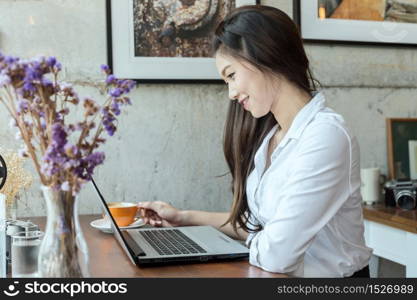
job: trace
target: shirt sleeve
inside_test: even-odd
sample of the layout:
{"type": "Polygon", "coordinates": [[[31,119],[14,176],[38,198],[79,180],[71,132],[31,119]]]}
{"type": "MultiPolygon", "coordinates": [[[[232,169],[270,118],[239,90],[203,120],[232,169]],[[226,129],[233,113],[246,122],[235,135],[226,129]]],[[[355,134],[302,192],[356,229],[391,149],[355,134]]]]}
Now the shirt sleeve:
{"type": "Polygon", "coordinates": [[[300,145],[294,158],[293,167],[288,172],[288,179],[282,188],[281,199],[273,218],[266,223],[263,230],[257,233],[248,235],[247,243],[250,248],[250,263],[271,272],[288,273],[295,271],[303,262],[304,255],[316,235],[329,221],[337,212],[350,195],[351,139],[342,127],[328,123],[320,123],[306,129],[299,142],[300,145]]]}

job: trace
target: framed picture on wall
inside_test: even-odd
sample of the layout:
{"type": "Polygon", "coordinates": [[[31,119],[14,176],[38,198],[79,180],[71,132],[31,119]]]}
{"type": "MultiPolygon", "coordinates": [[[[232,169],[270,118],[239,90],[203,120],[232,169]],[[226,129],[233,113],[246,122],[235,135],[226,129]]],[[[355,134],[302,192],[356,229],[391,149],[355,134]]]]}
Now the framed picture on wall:
{"type": "Polygon", "coordinates": [[[223,19],[233,8],[244,5],[257,4],[257,0],[107,0],[108,34],[108,50],[109,64],[117,77],[133,79],[146,82],[194,82],[219,81],[220,77],[217,73],[214,61],[210,54],[211,35],[217,23],[223,19]]]}
{"type": "Polygon", "coordinates": [[[294,16],[300,26],[303,39],[313,41],[353,42],[366,43],[398,44],[417,45],[417,1],[413,0],[299,0],[294,0],[294,16]]]}
{"type": "Polygon", "coordinates": [[[417,168],[416,164],[417,158],[417,119],[413,118],[386,118],[387,136],[387,146],[389,178],[394,179],[414,178],[417,172],[417,168]]]}

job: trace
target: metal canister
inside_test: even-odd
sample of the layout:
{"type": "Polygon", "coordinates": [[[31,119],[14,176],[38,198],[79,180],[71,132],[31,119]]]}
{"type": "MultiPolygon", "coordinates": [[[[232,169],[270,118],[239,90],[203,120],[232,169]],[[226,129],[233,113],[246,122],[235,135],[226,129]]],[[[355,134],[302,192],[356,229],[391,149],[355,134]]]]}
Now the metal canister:
{"type": "Polygon", "coordinates": [[[34,231],[39,230],[39,227],[35,224],[30,221],[12,220],[7,220],[6,223],[6,249],[7,269],[7,273],[10,274],[11,272],[11,268],[12,256],[11,252],[12,236],[20,232],[34,231]]]}

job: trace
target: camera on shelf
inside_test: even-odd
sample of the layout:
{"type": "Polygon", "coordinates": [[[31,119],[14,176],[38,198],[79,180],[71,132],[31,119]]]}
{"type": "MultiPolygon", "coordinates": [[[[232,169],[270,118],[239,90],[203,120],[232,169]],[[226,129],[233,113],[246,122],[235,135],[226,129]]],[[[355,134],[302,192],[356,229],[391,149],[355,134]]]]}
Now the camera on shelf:
{"type": "Polygon", "coordinates": [[[384,186],[385,198],[385,204],[388,206],[397,207],[401,208],[405,210],[411,210],[416,209],[417,205],[417,200],[416,202],[417,194],[417,180],[403,179],[393,180],[386,182],[384,186]]]}

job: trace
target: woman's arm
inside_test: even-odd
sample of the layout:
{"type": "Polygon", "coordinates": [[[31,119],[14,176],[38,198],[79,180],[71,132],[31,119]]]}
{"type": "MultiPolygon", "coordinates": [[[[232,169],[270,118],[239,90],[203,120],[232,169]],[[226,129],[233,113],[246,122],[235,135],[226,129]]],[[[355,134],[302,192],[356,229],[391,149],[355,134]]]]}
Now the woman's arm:
{"type": "Polygon", "coordinates": [[[227,220],[229,216],[229,212],[210,212],[190,210],[179,210],[167,203],[159,201],[153,202],[145,202],[137,203],[145,223],[153,226],[170,227],[180,226],[205,225],[213,226],[232,238],[236,239],[245,240],[249,234],[242,229],[238,228],[236,233],[230,223],[222,226],[227,220]]]}
{"type": "Polygon", "coordinates": [[[186,226],[189,225],[207,225],[212,226],[234,239],[246,240],[248,233],[242,229],[238,227],[236,232],[230,223],[225,224],[227,225],[222,226],[226,221],[231,213],[225,212],[215,212],[197,211],[187,210],[185,211],[179,211],[183,219],[182,223],[186,226]]]}

